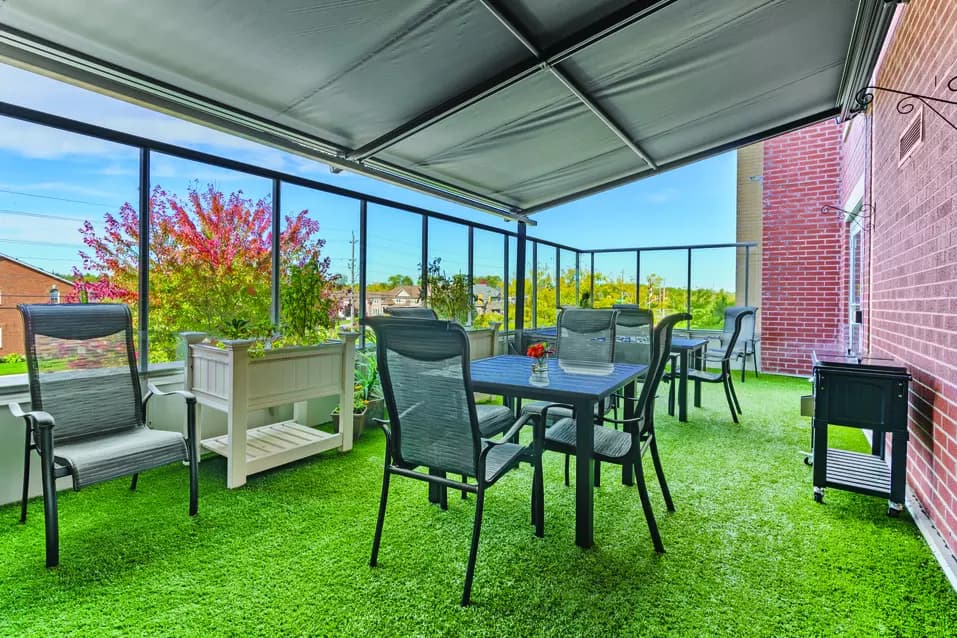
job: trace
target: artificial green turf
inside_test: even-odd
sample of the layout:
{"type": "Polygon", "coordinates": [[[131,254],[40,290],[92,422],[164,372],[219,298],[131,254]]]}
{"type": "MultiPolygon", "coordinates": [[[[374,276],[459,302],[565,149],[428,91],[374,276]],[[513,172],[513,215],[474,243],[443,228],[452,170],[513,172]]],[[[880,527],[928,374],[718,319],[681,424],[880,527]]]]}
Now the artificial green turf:
{"type": "MultiPolygon", "coordinates": [[[[828,489],[825,506],[812,501],[811,469],[801,462],[808,443],[808,420],[798,416],[798,397],[809,390],[804,380],[763,376],[737,385],[744,411],[741,425],[731,424],[720,386],[705,386],[704,408],[690,410],[690,422],[680,424],[659,411],[659,438],[677,512],[668,514],[652,478],[652,496],[667,553],[654,554],[635,488],[624,488],[607,466],[595,500],[596,547],[582,551],[574,545],[574,492],[562,484],[561,456],[546,455],[546,537],[538,540],[528,522],[529,467],[505,478],[489,491],[471,608],[459,608],[475,500],[451,498],[448,512],[427,504],[424,484],[395,477],[378,568],[368,567],[381,475],[383,438],[379,431],[367,432],[352,453],[330,453],[255,477],[241,490],[224,489],[225,462],[215,457],[201,463],[201,512],[195,520],[186,516],[186,469],[176,465],[143,474],[134,494],[125,479],[61,495],[61,567],[44,569],[41,501],[31,501],[29,523],[19,526],[15,506],[0,507],[0,635],[162,635],[497,636],[516,635],[954,636],[957,632],[957,599],[909,516],[888,518],[885,500],[828,489]]],[[[831,445],[866,449],[859,431],[832,429],[831,445]]]]}

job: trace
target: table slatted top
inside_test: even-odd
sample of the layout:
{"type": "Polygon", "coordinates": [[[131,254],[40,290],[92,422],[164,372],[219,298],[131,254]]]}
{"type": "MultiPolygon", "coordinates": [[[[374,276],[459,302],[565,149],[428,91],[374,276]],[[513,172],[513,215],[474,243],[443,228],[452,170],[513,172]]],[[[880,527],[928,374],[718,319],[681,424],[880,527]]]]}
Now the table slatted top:
{"type": "Polygon", "coordinates": [[[511,355],[502,355],[471,362],[472,385],[475,391],[513,396],[537,400],[556,401],[569,401],[585,399],[598,400],[606,397],[619,388],[641,376],[647,370],[647,366],[621,363],[611,364],[608,375],[580,374],[564,371],[555,358],[548,359],[549,377],[549,386],[534,386],[529,381],[533,359],[525,356],[511,355]]]}

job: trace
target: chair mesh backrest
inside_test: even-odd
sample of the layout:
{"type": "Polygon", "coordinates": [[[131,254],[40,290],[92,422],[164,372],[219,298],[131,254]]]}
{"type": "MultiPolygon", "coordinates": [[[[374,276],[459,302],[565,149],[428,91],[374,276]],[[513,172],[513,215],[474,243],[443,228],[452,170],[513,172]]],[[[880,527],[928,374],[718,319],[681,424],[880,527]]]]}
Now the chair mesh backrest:
{"type": "Polygon", "coordinates": [[[618,311],[609,309],[568,309],[562,311],[558,318],[558,356],[560,360],[605,363],[614,361],[615,345],[615,322],[618,311]]]}
{"type": "Polygon", "coordinates": [[[100,433],[135,427],[144,424],[140,385],[135,362],[130,309],[123,304],[61,304],[57,305],[19,305],[24,322],[26,354],[30,383],[32,409],[46,411],[55,418],[54,441],[62,442],[100,433]]]}
{"type": "Polygon", "coordinates": [[[377,358],[393,436],[393,454],[397,463],[406,466],[425,466],[443,471],[475,476],[480,439],[470,378],[468,337],[463,328],[453,322],[402,318],[376,317],[366,321],[376,334],[377,358]]]}
{"type": "Polygon", "coordinates": [[[749,305],[725,308],[723,332],[720,338],[723,358],[730,356],[736,348],[739,341],[753,339],[755,331],[755,315],[757,308],[749,305]]]}
{"type": "Polygon", "coordinates": [[[691,315],[684,313],[677,313],[663,318],[655,327],[653,332],[650,363],[639,397],[639,411],[647,415],[648,411],[654,407],[650,404],[654,398],[668,361],[670,353],[674,326],[678,323],[691,320],[691,315]]]}
{"type": "Polygon", "coordinates": [[[651,350],[653,330],[653,313],[649,310],[641,309],[634,305],[616,305],[612,308],[619,310],[616,322],[616,334],[615,361],[636,364],[649,364],[651,359],[651,350]]]}
{"type": "Polygon", "coordinates": [[[394,317],[437,320],[438,318],[436,313],[433,309],[425,307],[394,307],[385,309],[386,314],[394,317]]]}

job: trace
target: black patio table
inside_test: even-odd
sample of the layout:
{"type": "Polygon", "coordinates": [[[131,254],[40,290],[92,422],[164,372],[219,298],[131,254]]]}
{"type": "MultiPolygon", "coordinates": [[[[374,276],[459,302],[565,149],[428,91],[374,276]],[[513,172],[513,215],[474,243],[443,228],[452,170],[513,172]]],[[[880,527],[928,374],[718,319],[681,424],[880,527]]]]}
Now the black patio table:
{"type": "MultiPolygon", "coordinates": [[[[703,369],[706,356],[707,339],[696,339],[673,337],[671,351],[678,354],[679,358],[678,401],[678,420],[682,422],[687,421],[687,394],[689,359],[690,354],[694,354],[694,364],[696,369],[703,369]]],[[[701,385],[699,381],[695,381],[694,396],[694,407],[701,407],[701,385]]]]}
{"type": "Polygon", "coordinates": [[[619,363],[594,365],[560,362],[555,359],[548,359],[549,381],[548,386],[536,386],[529,382],[533,359],[525,356],[503,355],[471,362],[472,387],[475,391],[520,398],[570,404],[575,408],[577,434],[576,475],[575,479],[576,499],[576,543],[584,548],[593,546],[593,476],[594,416],[596,403],[625,385],[627,394],[633,396],[635,383],[647,370],[647,366],[619,363]]]}

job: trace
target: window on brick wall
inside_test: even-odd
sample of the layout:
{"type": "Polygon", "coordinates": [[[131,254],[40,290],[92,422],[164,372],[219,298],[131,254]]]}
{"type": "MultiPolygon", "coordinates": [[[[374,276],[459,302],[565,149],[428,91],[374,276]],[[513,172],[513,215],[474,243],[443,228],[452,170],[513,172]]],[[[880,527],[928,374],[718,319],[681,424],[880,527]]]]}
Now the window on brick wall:
{"type": "Polygon", "coordinates": [[[848,349],[852,352],[860,352],[861,348],[862,289],[863,277],[862,250],[862,225],[859,217],[862,207],[862,202],[858,201],[849,218],[848,265],[849,272],[848,283],[848,349]]]}

